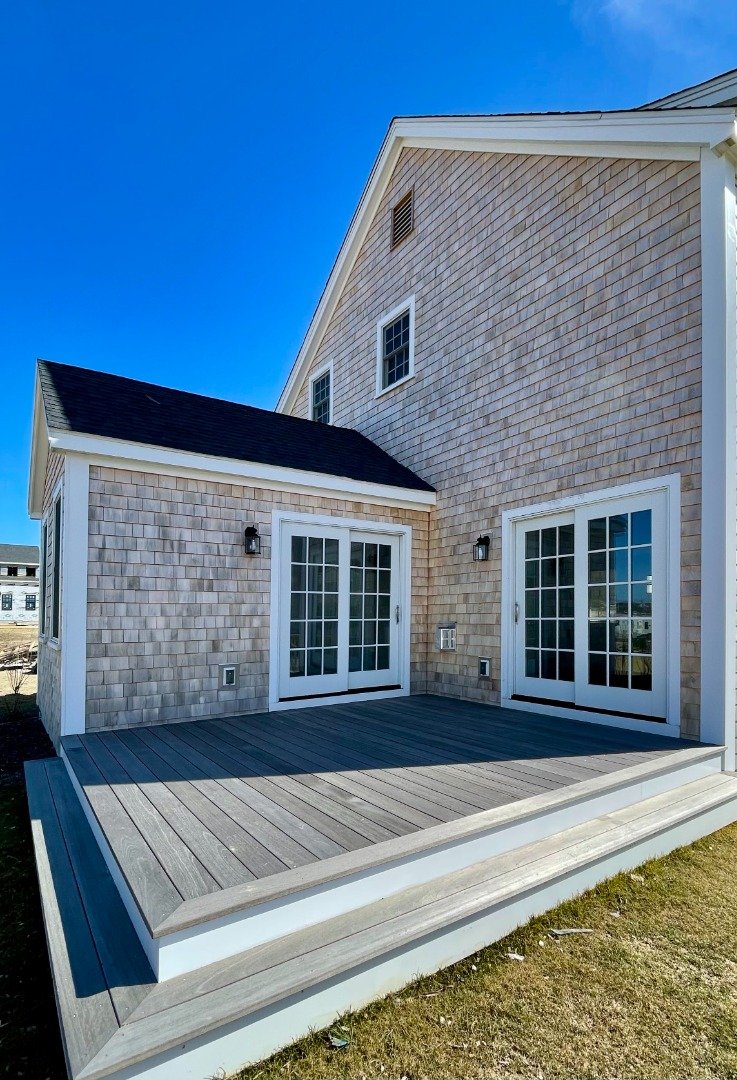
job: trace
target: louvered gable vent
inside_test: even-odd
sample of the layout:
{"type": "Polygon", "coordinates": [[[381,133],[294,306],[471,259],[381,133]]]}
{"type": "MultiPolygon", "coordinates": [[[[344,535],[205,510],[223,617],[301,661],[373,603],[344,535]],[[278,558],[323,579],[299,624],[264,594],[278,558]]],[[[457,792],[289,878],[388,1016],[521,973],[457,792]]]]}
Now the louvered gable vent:
{"type": "Polygon", "coordinates": [[[413,217],[413,191],[410,191],[395,205],[392,211],[392,230],[391,243],[392,249],[402,241],[411,233],[414,224],[413,217]]]}

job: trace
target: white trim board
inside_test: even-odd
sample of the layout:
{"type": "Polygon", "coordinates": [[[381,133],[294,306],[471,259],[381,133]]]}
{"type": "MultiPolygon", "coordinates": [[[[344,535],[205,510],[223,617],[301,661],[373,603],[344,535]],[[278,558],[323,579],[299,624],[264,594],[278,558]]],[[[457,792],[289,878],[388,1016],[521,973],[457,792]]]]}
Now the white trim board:
{"type": "Polygon", "coordinates": [[[702,444],[701,561],[701,738],[705,741],[719,741],[727,746],[727,769],[735,769],[735,657],[737,590],[736,570],[737,544],[735,525],[737,518],[737,283],[736,275],[737,243],[736,199],[734,166],[708,152],[703,152],[701,166],[702,359],[702,444]]]}
{"type": "Polygon", "coordinates": [[[64,464],[64,493],[63,500],[61,633],[63,642],[61,680],[61,736],[85,733],[87,672],[86,665],[88,541],[89,519],[89,465],[85,459],[71,455],[66,457],[64,464]]]}
{"type": "Polygon", "coordinates": [[[269,711],[283,711],[305,707],[388,697],[406,696],[410,689],[410,681],[412,597],[411,589],[412,527],[391,522],[347,518],[339,516],[319,515],[287,510],[276,509],[272,511],[271,528],[270,604],[269,677],[269,711]],[[400,541],[399,599],[401,614],[399,649],[399,689],[388,691],[370,691],[310,699],[280,701],[279,688],[279,625],[281,575],[279,571],[281,525],[287,522],[300,523],[314,526],[337,527],[398,537],[400,541]]]}
{"type": "MultiPolygon", "coordinates": [[[[502,511],[501,628],[501,703],[504,707],[628,729],[654,732],[675,737],[680,737],[680,648],[681,644],[680,563],[680,533],[681,529],[680,474],[672,474],[608,488],[594,490],[553,501],[521,506],[502,511]],[[666,675],[667,701],[666,723],[642,720],[552,704],[546,705],[517,700],[513,697],[514,687],[514,586],[515,564],[514,531],[516,523],[596,503],[601,503],[654,492],[665,492],[667,497],[667,542],[669,567],[678,569],[668,578],[666,675]]],[[[713,739],[720,744],[725,744],[724,739],[713,739]]]]}
{"type": "Polygon", "coordinates": [[[737,137],[734,109],[648,110],[552,115],[441,117],[406,117],[394,119],[387,132],[303,342],[277,404],[277,411],[290,413],[305,376],[317,352],[392,175],[397,160],[404,146],[485,152],[698,161],[702,147],[728,147],[737,137]]]}
{"type": "Polygon", "coordinates": [[[50,448],[67,453],[83,454],[91,464],[178,476],[188,476],[261,487],[270,490],[284,490],[334,499],[343,498],[408,509],[429,510],[437,503],[435,492],[353,480],[349,478],[251,462],[208,456],[81,434],[51,431],[49,435],[50,448]]]}

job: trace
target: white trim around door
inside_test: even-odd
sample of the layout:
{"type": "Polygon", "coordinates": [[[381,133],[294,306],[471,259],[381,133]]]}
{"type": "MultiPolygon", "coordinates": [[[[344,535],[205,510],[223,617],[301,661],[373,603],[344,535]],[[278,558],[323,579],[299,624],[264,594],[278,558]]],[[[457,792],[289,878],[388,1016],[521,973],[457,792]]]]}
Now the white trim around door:
{"type": "Polygon", "coordinates": [[[680,475],[671,475],[502,512],[502,702],[503,706],[626,728],[655,731],[677,737],[680,733],[680,475]],[[631,586],[633,604],[636,590],[648,589],[652,603],[651,614],[635,623],[635,608],[627,609],[625,621],[610,625],[611,603],[620,600],[611,583],[618,581],[615,563],[626,562],[625,581],[641,576],[628,568],[645,559],[653,560],[648,586],[631,586]],[[529,600],[543,604],[543,584],[557,588],[558,606],[565,598],[567,611],[539,612],[541,622],[529,630],[554,634],[558,655],[541,651],[547,647],[541,640],[530,653],[527,668],[523,637],[527,637],[525,610],[528,599],[526,584],[534,588],[529,600]],[[589,610],[590,592],[604,591],[606,605],[600,630],[608,634],[626,630],[630,660],[607,654],[621,645],[593,644],[594,617],[589,610]],[[556,554],[559,574],[564,571],[571,579],[541,582],[525,582],[525,575],[540,576],[547,568],[544,556],[556,554]],[[593,663],[631,666],[632,678],[621,686],[615,673],[593,675],[593,663]],[[618,524],[628,535],[592,546],[590,527],[607,530],[618,524]],[[644,646],[634,638],[636,626],[652,636],[651,659],[635,655],[644,646]],[[636,688],[635,667],[652,670],[652,688],[636,688]],[[630,532],[644,523],[652,532],[652,540],[634,537],[630,532]],[[546,541],[556,544],[556,553],[531,550],[546,541]],[[558,678],[550,672],[542,676],[543,661],[559,666],[558,678]],[[550,614],[558,620],[555,627],[542,621],[550,614]],[[601,648],[604,654],[595,658],[592,651],[601,648]],[[597,560],[608,568],[599,572],[597,560]],[[576,559],[572,559],[574,534],[576,559]]]}
{"type": "MultiPolygon", "coordinates": [[[[270,655],[269,660],[269,710],[274,711],[348,701],[370,700],[409,695],[411,603],[411,527],[393,523],[274,510],[272,514],[270,655]],[[315,559],[320,542],[324,543],[321,569],[316,561],[312,572],[335,576],[341,616],[330,629],[334,636],[335,625],[340,627],[336,645],[323,646],[321,672],[312,676],[317,693],[309,691],[308,676],[293,672],[296,693],[284,693],[285,680],[289,672],[290,609],[292,594],[291,573],[310,573],[309,555],[305,555],[305,567],[301,568],[301,556],[294,567],[288,552],[295,537],[315,541],[315,559]],[[350,670],[349,605],[353,593],[350,564],[360,552],[365,554],[372,548],[391,561],[391,592],[382,599],[382,585],[376,584],[376,604],[389,601],[391,662],[385,677],[376,670],[364,672],[365,687],[355,672],[350,670]]],[[[377,613],[377,633],[387,629],[377,613]]],[[[377,640],[377,658],[386,647],[377,640]]],[[[327,631],[326,621],[323,617],[322,634],[327,631]]],[[[383,573],[377,566],[377,579],[383,573]]]]}

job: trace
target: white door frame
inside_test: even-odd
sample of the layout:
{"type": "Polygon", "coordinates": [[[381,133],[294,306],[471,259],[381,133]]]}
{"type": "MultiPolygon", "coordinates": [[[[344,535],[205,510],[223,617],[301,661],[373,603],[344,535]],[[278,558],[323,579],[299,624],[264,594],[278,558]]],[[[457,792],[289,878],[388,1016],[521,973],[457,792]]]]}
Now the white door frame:
{"type": "Polygon", "coordinates": [[[272,513],[270,570],[271,578],[270,602],[269,689],[269,712],[339,703],[407,696],[410,690],[411,586],[412,527],[384,521],[357,519],[276,509],[272,513]],[[281,589],[280,559],[281,555],[281,527],[284,522],[331,528],[338,527],[399,538],[399,564],[397,570],[400,612],[398,647],[398,676],[399,689],[340,694],[297,701],[279,701],[279,668],[281,589]]]}
{"type": "Polygon", "coordinates": [[[640,730],[680,737],[680,629],[681,625],[680,496],[680,473],[619,486],[595,490],[555,501],[522,506],[502,512],[501,647],[501,703],[504,707],[636,730],[640,730]],[[563,705],[543,705],[514,700],[514,615],[516,554],[515,545],[516,523],[594,503],[598,503],[654,492],[664,492],[666,496],[666,539],[669,572],[667,580],[666,723],[609,715],[593,711],[567,708],[563,705]]]}

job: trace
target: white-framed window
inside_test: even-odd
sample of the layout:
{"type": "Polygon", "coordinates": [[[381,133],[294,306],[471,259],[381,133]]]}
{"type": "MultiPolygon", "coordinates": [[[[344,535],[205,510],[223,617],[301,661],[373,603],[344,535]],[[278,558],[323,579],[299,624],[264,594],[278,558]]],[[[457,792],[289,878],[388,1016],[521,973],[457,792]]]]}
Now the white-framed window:
{"type": "Polygon", "coordinates": [[[13,601],[12,594],[2,594],[2,611],[11,611],[13,607],[13,601]]]}
{"type": "Polygon", "coordinates": [[[310,420],[331,425],[333,409],[332,405],[333,399],[333,367],[331,362],[317,370],[310,378],[309,385],[310,411],[310,420]]]}
{"type": "Polygon", "coordinates": [[[35,594],[26,594],[25,599],[25,609],[28,611],[35,611],[37,606],[35,594]]]}
{"type": "Polygon", "coordinates": [[[414,373],[415,298],[410,296],[382,317],[377,324],[377,346],[376,397],[411,379],[414,373]]]}

